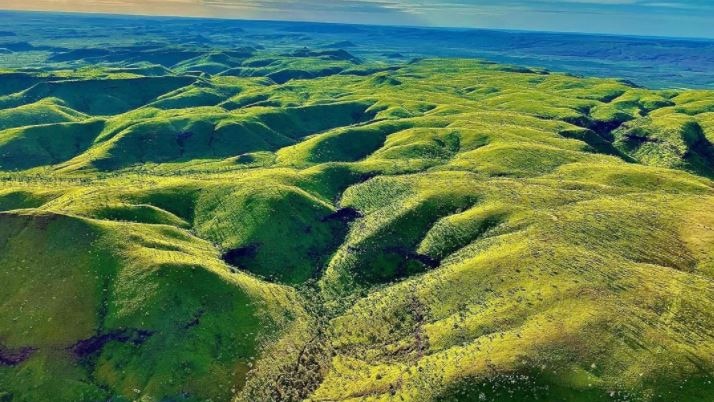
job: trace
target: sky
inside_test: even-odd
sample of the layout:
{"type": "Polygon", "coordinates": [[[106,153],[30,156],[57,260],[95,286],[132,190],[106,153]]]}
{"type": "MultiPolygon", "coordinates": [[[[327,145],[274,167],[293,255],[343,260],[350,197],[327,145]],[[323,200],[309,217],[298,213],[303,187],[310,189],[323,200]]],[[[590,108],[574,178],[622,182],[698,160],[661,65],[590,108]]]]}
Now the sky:
{"type": "Polygon", "coordinates": [[[694,37],[714,38],[714,0],[0,0],[0,9],[93,12],[124,14],[167,15],[252,19],[287,20],[422,26],[491,28],[527,30],[694,37]]]}

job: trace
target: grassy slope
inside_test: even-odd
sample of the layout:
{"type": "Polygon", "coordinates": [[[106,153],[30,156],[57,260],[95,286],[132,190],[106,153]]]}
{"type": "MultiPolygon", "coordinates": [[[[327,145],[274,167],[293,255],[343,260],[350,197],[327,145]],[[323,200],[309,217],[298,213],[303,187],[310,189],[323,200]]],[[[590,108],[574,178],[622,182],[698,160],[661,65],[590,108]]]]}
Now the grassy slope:
{"type": "Polygon", "coordinates": [[[714,153],[713,93],[705,91],[648,91],[614,80],[587,79],[464,60],[425,60],[381,72],[339,53],[320,55],[309,53],[289,56],[193,55],[173,69],[177,77],[98,76],[97,70],[48,85],[23,75],[7,85],[0,121],[12,127],[0,132],[0,216],[0,283],[0,320],[0,352],[9,363],[0,364],[0,396],[20,400],[128,398],[212,400],[436,400],[701,401],[713,392],[714,318],[714,153]],[[48,119],[17,123],[21,111],[52,107],[48,119]],[[150,89],[139,100],[128,96],[137,79],[150,89]],[[107,100],[93,101],[81,93],[108,87],[107,100]],[[181,75],[195,69],[223,75],[196,79],[181,75]]]}
{"type": "Polygon", "coordinates": [[[30,359],[17,368],[1,367],[2,383],[21,400],[47,400],[57,393],[67,400],[97,400],[115,394],[134,399],[138,394],[175,396],[185,393],[195,399],[227,399],[243,383],[251,361],[257,353],[256,337],[264,331],[273,331],[287,324],[285,314],[300,314],[291,304],[295,294],[287,289],[259,283],[256,279],[243,275],[229,275],[210,245],[170,226],[96,221],[53,212],[17,210],[3,215],[3,282],[3,321],[8,323],[0,334],[6,351],[31,350],[30,359]],[[102,342],[100,337],[115,337],[102,342]]]}

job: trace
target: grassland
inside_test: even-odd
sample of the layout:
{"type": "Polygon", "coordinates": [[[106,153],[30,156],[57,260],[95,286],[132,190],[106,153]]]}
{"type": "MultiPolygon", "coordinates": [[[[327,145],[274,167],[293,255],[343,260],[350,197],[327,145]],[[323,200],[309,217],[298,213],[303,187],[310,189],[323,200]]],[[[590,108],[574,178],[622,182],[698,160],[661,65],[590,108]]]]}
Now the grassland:
{"type": "MultiPolygon", "coordinates": [[[[466,59],[426,59],[401,64],[361,60],[342,50],[194,52],[182,48],[142,54],[146,59],[42,71],[6,71],[0,77],[0,401],[103,400],[190,401],[708,401],[714,390],[714,92],[704,90],[648,90],[620,80],[588,78],[466,59]]],[[[86,50],[57,60],[113,56],[86,50]]]]}

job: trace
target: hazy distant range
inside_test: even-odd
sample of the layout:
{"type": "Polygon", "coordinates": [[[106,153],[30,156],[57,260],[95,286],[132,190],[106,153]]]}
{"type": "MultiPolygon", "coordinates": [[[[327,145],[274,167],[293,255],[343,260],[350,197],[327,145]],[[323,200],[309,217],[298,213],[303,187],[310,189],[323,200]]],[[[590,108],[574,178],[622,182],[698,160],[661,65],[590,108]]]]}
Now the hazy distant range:
{"type": "Polygon", "coordinates": [[[714,40],[644,37],[467,29],[449,29],[331,24],[318,23],[118,16],[75,14],[0,12],[0,20],[4,21],[0,34],[0,67],[32,67],[34,63],[41,65],[54,54],[77,48],[106,48],[110,46],[130,46],[149,43],[176,46],[190,45],[218,49],[251,46],[277,51],[302,45],[308,48],[341,48],[361,58],[385,59],[407,62],[413,58],[434,57],[457,57],[480,58],[501,62],[567,72],[579,75],[622,78],[650,88],[684,87],[693,88],[714,88],[714,40]]]}

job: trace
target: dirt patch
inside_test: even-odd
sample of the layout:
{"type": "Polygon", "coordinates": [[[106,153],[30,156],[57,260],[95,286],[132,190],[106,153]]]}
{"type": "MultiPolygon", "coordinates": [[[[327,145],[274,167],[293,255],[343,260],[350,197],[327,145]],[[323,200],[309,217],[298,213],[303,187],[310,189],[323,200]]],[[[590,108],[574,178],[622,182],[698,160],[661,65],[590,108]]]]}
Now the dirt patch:
{"type": "Polygon", "coordinates": [[[259,244],[252,244],[245,246],[236,248],[228,250],[222,254],[221,258],[225,262],[230,265],[235,266],[240,266],[243,261],[248,258],[252,258],[256,256],[258,252],[259,248],[259,244]]]}
{"type": "Polygon", "coordinates": [[[114,341],[124,343],[130,343],[137,346],[142,344],[155,333],[153,331],[138,329],[118,329],[107,333],[101,334],[79,341],[69,348],[77,357],[82,358],[98,352],[108,343],[114,341]]]}
{"type": "Polygon", "coordinates": [[[15,366],[23,362],[29,358],[36,349],[31,347],[24,347],[17,349],[10,349],[0,345],[0,366],[15,366]]]}
{"type": "Polygon", "coordinates": [[[389,253],[393,253],[399,255],[404,258],[405,261],[415,261],[431,269],[436,268],[442,263],[439,260],[427,255],[418,253],[410,250],[404,247],[392,247],[386,249],[385,252],[389,253]]]}
{"type": "Polygon", "coordinates": [[[355,209],[350,207],[345,207],[347,208],[342,208],[320,219],[322,222],[333,221],[338,221],[346,223],[351,222],[357,219],[362,217],[361,213],[355,209]]]}

